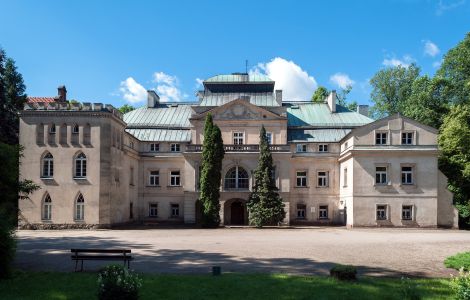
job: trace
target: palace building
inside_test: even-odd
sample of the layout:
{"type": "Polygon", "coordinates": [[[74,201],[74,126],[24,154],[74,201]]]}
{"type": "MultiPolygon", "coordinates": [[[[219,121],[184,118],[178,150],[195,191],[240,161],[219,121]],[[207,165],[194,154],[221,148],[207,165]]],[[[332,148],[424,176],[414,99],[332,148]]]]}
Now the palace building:
{"type": "Polygon", "coordinates": [[[249,221],[245,204],[253,184],[253,172],[257,166],[259,154],[259,134],[262,124],[266,129],[275,166],[275,180],[285,206],[285,224],[368,226],[456,227],[458,216],[452,202],[453,194],[447,190],[447,178],[438,170],[437,130],[397,114],[375,121],[368,117],[368,107],[360,104],[355,112],[337,104],[334,90],[323,103],[291,101],[283,98],[282,90],[274,90],[275,82],[263,75],[235,73],[212,77],[203,82],[204,89],[197,94],[197,101],[186,103],[162,103],[155,91],[148,91],[148,104],[124,115],[112,106],[99,103],[68,103],[66,97],[66,88],[61,86],[57,97],[31,97],[20,116],[20,143],[25,147],[20,169],[22,177],[33,180],[41,186],[29,199],[19,201],[21,228],[76,228],[105,227],[132,222],[197,224],[200,220],[198,196],[204,121],[209,112],[221,130],[226,154],[223,161],[220,203],[221,223],[227,225],[245,225],[249,221]]]}

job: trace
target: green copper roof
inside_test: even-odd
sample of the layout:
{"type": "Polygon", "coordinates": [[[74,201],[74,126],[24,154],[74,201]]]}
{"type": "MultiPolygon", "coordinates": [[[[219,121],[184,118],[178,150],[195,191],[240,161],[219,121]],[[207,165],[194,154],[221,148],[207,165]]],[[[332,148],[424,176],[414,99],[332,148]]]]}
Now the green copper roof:
{"type": "Polygon", "coordinates": [[[186,104],[160,104],[157,108],[152,108],[142,107],[125,114],[124,119],[128,126],[128,128],[146,128],[151,127],[156,128],[160,127],[169,128],[189,128],[190,126],[189,119],[192,112],[191,106],[186,104]]]}
{"type": "Polygon", "coordinates": [[[253,74],[237,73],[233,73],[235,74],[218,75],[210,78],[204,81],[204,83],[229,83],[234,82],[232,83],[254,82],[274,82],[270,78],[265,75],[261,74],[253,74]]]}
{"type": "Polygon", "coordinates": [[[327,103],[301,103],[297,104],[293,103],[283,104],[287,106],[288,126],[293,127],[355,127],[364,125],[374,121],[374,120],[356,112],[351,111],[339,105],[336,106],[338,112],[331,113],[327,103]]]}
{"type": "Polygon", "coordinates": [[[271,92],[264,93],[209,93],[205,95],[199,104],[201,106],[220,106],[234,100],[246,97],[250,97],[249,98],[250,103],[259,106],[281,106],[276,102],[274,94],[271,92]]]}
{"type": "Polygon", "coordinates": [[[291,142],[303,141],[310,142],[338,142],[348,134],[352,129],[288,129],[288,141],[291,142]]]}

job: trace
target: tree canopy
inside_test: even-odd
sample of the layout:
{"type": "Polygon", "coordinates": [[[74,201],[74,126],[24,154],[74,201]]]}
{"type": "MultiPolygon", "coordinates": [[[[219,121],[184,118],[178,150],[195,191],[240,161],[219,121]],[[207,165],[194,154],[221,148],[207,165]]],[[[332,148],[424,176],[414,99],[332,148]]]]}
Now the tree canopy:
{"type": "Polygon", "coordinates": [[[128,104],[125,104],[118,109],[122,114],[123,114],[127,113],[131,111],[135,110],[135,107],[132,106],[128,104]]]}
{"type": "Polygon", "coordinates": [[[328,95],[329,95],[329,91],[324,87],[323,86],[319,86],[315,91],[313,95],[312,96],[311,101],[315,103],[323,103],[328,95]]]}

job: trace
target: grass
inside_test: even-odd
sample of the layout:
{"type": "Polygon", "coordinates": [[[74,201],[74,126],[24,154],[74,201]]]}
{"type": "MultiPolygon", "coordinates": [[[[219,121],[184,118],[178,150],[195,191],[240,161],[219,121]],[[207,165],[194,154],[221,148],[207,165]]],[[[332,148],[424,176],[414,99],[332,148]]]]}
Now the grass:
{"type": "Polygon", "coordinates": [[[458,270],[463,267],[465,271],[469,271],[470,269],[470,252],[463,252],[446,258],[444,262],[445,266],[449,268],[452,268],[458,270]]]}
{"type": "MultiPolygon", "coordinates": [[[[328,277],[312,276],[294,276],[278,274],[226,274],[216,277],[209,275],[163,275],[143,275],[143,285],[141,292],[141,299],[241,299],[245,300],[256,299],[362,299],[403,299],[403,285],[400,279],[362,278],[354,282],[341,282],[328,277]]],[[[12,279],[0,281],[0,299],[32,299],[36,300],[47,299],[55,300],[64,299],[96,299],[97,283],[97,273],[17,272],[12,279]]],[[[452,298],[452,294],[449,280],[443,279],[410,279],[423,299],[447,299],[452,298]]]]}

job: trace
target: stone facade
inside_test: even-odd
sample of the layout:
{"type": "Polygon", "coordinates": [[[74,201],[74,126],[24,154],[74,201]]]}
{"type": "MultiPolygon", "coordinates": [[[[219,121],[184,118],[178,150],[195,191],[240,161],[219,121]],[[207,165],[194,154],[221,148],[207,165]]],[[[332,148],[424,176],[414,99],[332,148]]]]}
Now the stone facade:
{"type": "Polygon", "coordinates": [[[285,204],[286,224],[368,226],[457,227],[457,213],[452,204],[452,195],[446,188],[446,179],[437,166],[437,131],[407,118],[397,115],[374,121],[335,104],[334,92],[323,104],[281,102],[282,92],[273,90],[274,83],[266,79],[243,83],[212,78],[206,81],[198,103],[159,103],[159,96],[150,91],[148,105],[122,116],[114,107],[100,104],[30,103],[20,115],[20,142],[25,148],[20,168],[22,177],[31,179],[42,187],[27,200],[19,202],[23,227],[48,229],[104,227],[131,222],[195,224],[199,221],[198,187],[204,120],[208,113],[212,114],[215,122],[221,129],[226,151],[223,163],[220,204],[222,224],[247,224],[248,216],[245,204],[254,182],[252,173],[258,164],[259,127],[263,124],[270,135],[277,186],[285,204]],[[217,98],[223,92],[224,97],[235,89],[241,93],[231,99],[217,98]]]}

